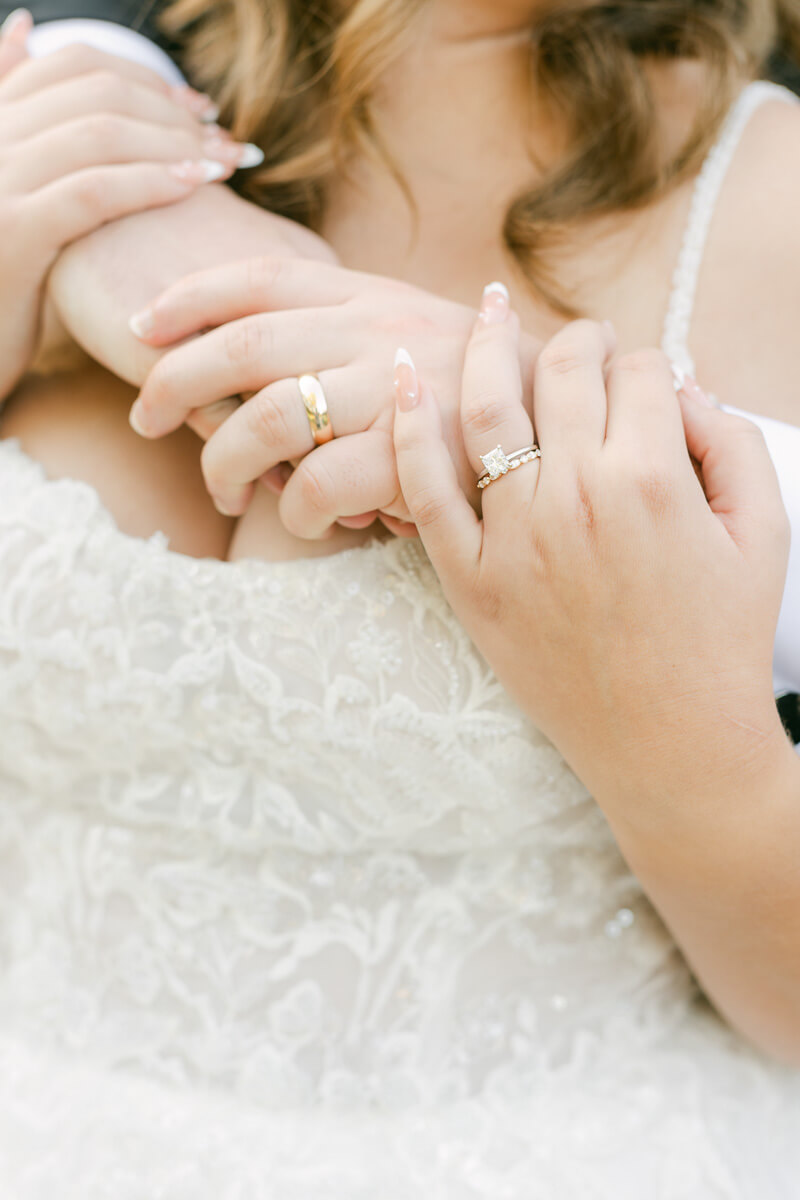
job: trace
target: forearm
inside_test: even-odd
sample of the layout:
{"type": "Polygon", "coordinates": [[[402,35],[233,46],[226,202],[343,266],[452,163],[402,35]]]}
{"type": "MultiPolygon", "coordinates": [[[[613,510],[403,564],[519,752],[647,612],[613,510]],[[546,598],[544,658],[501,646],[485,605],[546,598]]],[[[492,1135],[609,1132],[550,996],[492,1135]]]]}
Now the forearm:
{"type": "MultiPolygon", "coordinates": [[[[735,758],[729,762],[724,784],[703,783],[694,791],[687,789],[674,795],[671,810],[659,800],[657,825],[615,818],[615,801],[604,803],[624,856],[677,941],[705,993],[732,1025],[767,1054],[800,1067],[800,761],[788,742],[776,742],[757,769],[749,758],[737,772],[735,758]]],[[[646,809],[644,783],[639,798],[639,811],[646,809]]]]}
{"type": "Polygon", "coordinates": [[[60,319],[75,339],[93,358],[135,386],[142,383],[158,354],[135,339],[128,326],[129,318],[170,284],[187,275],[204,268],[265,253],[335,259],[323,241],[303,227],[266,212],[241,199],[227,187],[212,184],[172,208],[138,214],[103,228],[65,250],[50,276],[50,295],[60,319]]]}

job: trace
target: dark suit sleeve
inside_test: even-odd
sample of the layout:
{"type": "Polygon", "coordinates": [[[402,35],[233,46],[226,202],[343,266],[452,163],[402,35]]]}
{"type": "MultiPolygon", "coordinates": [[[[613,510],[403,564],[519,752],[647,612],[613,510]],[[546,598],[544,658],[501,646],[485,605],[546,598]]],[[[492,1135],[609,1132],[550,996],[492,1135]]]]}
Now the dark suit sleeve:
{"type": "MultiPolygon", "coordinates": [[[[163,48],[171,57],[176,58],[177,48],[159,30],[157,22],[158,15],[162,7],[161,0],[25,0],[25,6],[32,14],[36,23],[41,24],[51,21],[72,18],[102,20],[124,26],[140,33],[163,48]]],[[[20,0],[0,0],[0,22],[19,5],[20,0]]]]}

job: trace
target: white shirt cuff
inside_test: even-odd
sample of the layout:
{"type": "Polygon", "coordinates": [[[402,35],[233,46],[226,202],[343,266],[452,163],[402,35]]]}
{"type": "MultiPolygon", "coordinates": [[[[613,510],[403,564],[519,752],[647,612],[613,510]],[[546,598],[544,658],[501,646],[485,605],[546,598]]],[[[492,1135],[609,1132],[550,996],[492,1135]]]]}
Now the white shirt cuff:
{"type": "Polygon", "coordinates": [[[54,52],[65,46],[77,43],[86,44],[114,56],[129,60],[151,69],[171,85],[180,85],[186,82],[180,71],[165,52],[143,35],[125,27],[106,21],[90,19],[65,19],[45,23],[34,27],[29,36],[27,46],[31,57],[40,57],[54,52]]]}

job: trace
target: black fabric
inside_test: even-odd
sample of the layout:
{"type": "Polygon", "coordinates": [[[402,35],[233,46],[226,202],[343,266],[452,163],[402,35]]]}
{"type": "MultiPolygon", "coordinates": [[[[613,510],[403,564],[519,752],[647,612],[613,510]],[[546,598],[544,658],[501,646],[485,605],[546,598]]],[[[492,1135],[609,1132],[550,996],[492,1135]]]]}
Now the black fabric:
{"type": "MultiPolygon", "coordinates": [[[[158,29],[156,19],[162,5],[160,0],[24,0],[24,5],[32,14],[37,25],[51,21],[71,18],[103,20],[127,27],[141,33],[175,57],[176,47],[169,42],[158,29]]],[[[20,5],[21,0],[0,0],[0,22],[20,5]]]]}
{"type": "Polygon", "coordinates": [[[787,693],[777,698],[777,705],[785,730],[795,745],[800,744],[800,696],[795,693],[787,693]]]}

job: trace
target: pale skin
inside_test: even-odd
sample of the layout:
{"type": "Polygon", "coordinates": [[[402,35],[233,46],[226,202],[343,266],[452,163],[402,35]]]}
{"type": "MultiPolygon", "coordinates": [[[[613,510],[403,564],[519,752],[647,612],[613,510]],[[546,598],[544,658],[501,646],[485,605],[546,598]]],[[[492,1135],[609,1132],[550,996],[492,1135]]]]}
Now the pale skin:
{"type": "MultiPolygon", "coordinates": [[[[542,714],[519,680],[535,677],[536,663],[486,647],[505,684],[536,716],[594,792],[613,823],[621,847],[720,1012],[756,1044],[783,1060],[800,1063],[800,888],[793,849],[800,838],[800,785],[796,761],[780,731],[769,691],[769,648],[780,590],[779,569],[747,605],[722,608],[712,624],[733,630],[746,618],[743,637],[757,659],[737,695],[743,707],[720,731],[716,674],[679,681],[672,699],[683,719],[649,724],[638,698],[661,685],[664,659],[618,640],[604,656],[602,611],[614,578],[600,572],[597,614],[585,611],[581,626],[603,662],[612,661],[618,684],[610,710],[581,689],[591,709],[561,726],[557,714],[542,714]],[[569,729],[593,727],[596,735],[584,757],[569,744],[569,729]],[[646,762],[622,751],[619,728],[637,732],[631,743],[649,750],[646,762]],[[640,688],[623,687],[634,676],[640,688]]],[[[323,234],[346,268],[394,277],[453,302],[445,321],[463,322],[462,346],[472,326],[465,317],[487,279],[506,278],[523,331],[541,338],[556,334],[563,322],[513,279],[495,228],[510,199],[531,180],[523,73],[525,50],[513,31],[529,19],[533,5],[434,3],[426,31],[388,77],[378,110],[392,149],[417,199],[421,217],[419,240],[409,248],[409,213],[385,173],[370,163],[357,164],[358,188],[342,179],[332,188],[323,234]]],[[[735,405],[797,422],[795,337],[800,246],[792,191],[800,118],[794,110],[771,104],[755,116],[720,202],[700,285],[692,346],[704,386],[735,405]]],[[[101,404],[102,377],[64,399],[57,386],[15,404],[5,424],[55,474],[78,474],[96,484],[116,515],[141,522],[139,498],[147,498],[147,518],[170,531],[177,489],[162,485],[156,496],[140,453],[148,448],[127,427],[127,407],[136,393],[119,385],[116,401],[101,404]],[[77,448],[64,432],[79,426],[89,403],[97,421],[92,444],[77,448]],[[111,475],[125,481],[125,510],[105,488],[111,475]]],[[[669,281],[690,200],[684,186],[650,211],[581,231],[562,265],[563,282],[578,287],[586,312],[613,321],[622,353],[659,341],[669,281]]],[[[278,557],[334,552],[373,534],[339,528],[328,541],[303,542],[284,531],[278,499],[261,488],[238,524],[219,516],[203,497],[196,471],[196,442],[173,443],[171,475],[195,500],[179,527],[197,553],[278,557]]],[[[702,663],[714,606],[744,595],[744,576],[726,576],[729,555],[715,543],[719,571],[686,571],[680,623],[671,600],[667,627],[680,629],[680,644],[663,643],[670,662],[702,663]],[[710,596],[706,580],[719,578],[710,596]]],[[[433,378],[438,341],[423,333],[429,299],[413,304],[401,289],[395,307],[383,310],[393,346],[405,344],[455,425],[459,388],[433,378]]],[[[163,287],[188,270],[185,260],[172,275],[161,257],[148,294],[124,273],[107,285],[120,310],[103,361],[121,357],[128,378],[141,383],[152,360],[125,328],[126,317],[163,287]]],[[[653,524],[641,549],[673,567],[709,560],[695,520],[685,520],[670,539],[653,524]]],[[[157,218],[162,229],[181,228],[192,246],[191,209],[207,241],[203,212],[234,202],[212,188],[157,218]]],[[[583,640],[559,638],[555,604],[551,642],[562,649],[552,675],[567,678],[587,656],[583,640]]],[[[677,496],[701,503],[687,454],[673,445],[670,480],[677,496]]],[[[381,396],[391,378],[391,354],[372,338],[358,361],[362,373],[372,361],[381,396]]],[[[545,160],[558,148],[560,133],[533,114],[533,147],[545,160]]],[[[507,556],[511,592],[526,588],[518,553],[500,540],[495,553],[507,556]]],[[[508,396],[493,385],[485,431],[493,427],[508,396]]],[[[727,667],[739,662],[739,640],[731,636],[716,652],[727,667]]],[[[674,137],[685,123],[686,111],[664,106],[663,118],[674,137]]],[[[774,484],[753,519],[774,523],[774,484]]],[[[152,213],[127,221],[128,234],[153,227],[152,213]]],[[[54,290],[69,295],[71,250],[54,290]]],[[[465,588],[460,615],[469,626],[476,597],[465,588]]],[[[665,597],[648,593],[638,599],[649,618],[665,597]]],[[[380,417],[391,431],[391,394],[380,417]]],[[[649,398],[651,382],[629,368],[649,398]]],[[[356,512],[368,511],[375,497],[371,491],[356,512]]],[[[94,236],[108,247],[114,228],[94,236]]],[[[672,69],[690,78],[695,66],[672,69]]],[[[211,402],[240,390],[231,385],[211,402]]],[[[775,564],[785,551],[775,542],[775,564]]]]}

